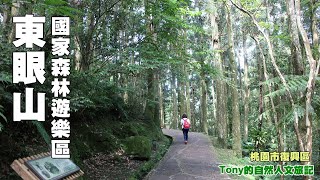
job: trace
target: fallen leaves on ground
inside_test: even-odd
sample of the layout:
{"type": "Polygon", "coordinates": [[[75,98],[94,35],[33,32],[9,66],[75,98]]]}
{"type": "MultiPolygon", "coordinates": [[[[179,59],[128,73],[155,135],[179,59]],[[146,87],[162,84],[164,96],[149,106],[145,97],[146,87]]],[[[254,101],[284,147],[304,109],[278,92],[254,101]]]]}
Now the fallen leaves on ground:
{"type": "Polygon", "coordinates": [[[96,154],[92,157],[83,161],[86,167],[86,172],[85,172],[90,179],[105,180],[110,179],[114,180],[115,179],[126,179],[144,163],[144,161],[134,160],[125,155],[123,150],[121,149],[111,154],[99,153],[96,154]]]}

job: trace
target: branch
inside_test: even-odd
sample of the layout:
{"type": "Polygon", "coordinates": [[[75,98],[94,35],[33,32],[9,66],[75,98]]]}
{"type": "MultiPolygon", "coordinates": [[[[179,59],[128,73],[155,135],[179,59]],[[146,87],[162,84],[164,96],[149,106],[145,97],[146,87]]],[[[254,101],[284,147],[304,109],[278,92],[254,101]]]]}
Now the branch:
{"type": "Polygon", "coordinates": [[[235,3],[231,0],[229,1],[238,9],[244,13],[250,16],[250,17],[255,19],[252,14],[252,13],[245,9],[244,9],[235,3]]]}
{"type": "Polygon", "coordinates": [[[289,97],[290,102],[292,107],[294,111],[294,119],[295,117],[294,127],[296,134],[300,150],[303,151],[304,151],[304,146],[302,140],[302,136],[301,138],[298,126],[299,118],[296,109],[295,104],[287,83],[278,66],[274,57],[274,54],[271,42],[268,34],[264,32],[264,30],[258,23],[255,17],[248,11],[243,8],[242,8],[231,0],[229,1],[237,8],[241,11],[250,16],[253,22],[256,26],[267,42],[268,48],[268,52],[270,56],[272,64],[274,67],[280,79],[284,86],[289,97]]]}

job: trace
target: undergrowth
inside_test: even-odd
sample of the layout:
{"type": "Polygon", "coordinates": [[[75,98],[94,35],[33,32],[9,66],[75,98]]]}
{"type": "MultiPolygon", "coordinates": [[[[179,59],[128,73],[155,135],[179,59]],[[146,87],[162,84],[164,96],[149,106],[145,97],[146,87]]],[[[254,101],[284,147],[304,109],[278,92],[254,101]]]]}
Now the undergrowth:
{"type": "Polygon", "coordinates": [[[150,160],[146,162],[134,173],[129,178],[129,180],[137,180],[141,179],[147,175],[159,162],[165,154],[167,151],[169,147],[172,142],[172,138],[170,136],[166,136],[160,141],[154,142],[154,147],[152,155],[150,160]]]}

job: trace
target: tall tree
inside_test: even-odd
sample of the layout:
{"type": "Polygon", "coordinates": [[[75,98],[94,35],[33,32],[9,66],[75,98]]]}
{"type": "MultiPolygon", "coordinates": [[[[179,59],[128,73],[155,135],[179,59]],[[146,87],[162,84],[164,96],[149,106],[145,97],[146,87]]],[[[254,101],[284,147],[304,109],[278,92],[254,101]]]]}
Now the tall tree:
{"type": "MultiPolygon", "coordinates": [[[[314,91],[315,85],[315,78],[319,69],[319,64],[314,60],[311,49],[307,34],[303,27],[301,20],[301,16],[300,1],[296,0],[294,5],[297,17],[296,21],[299,32],[303,40],[303,42],[310,69],[308,82],[307,85],[307,90],[305,99],[305,123],[306,125],[305,138],[302,138],[301,127],[299,129],[299,118],[298,114],[292,94],[290,91],[288,84],[280,70],[275,60],[274,52],[269,36],[265,33],[263,28],[259,24],[256,19],[254,15],[253,15],[247,10],[234,3],[232,0],[230,0],[238,9],[250,16],[253,22],[263,36],[267,43],[269,56],[270,56],[272,64],[274,67],[282,83],[285,88],[287,95],[293,111],[294,123],[293,123],[298,145],[300,151],[306,151],[310,152],[310,161],[305,164],[311,164],[312,148],[312,120],[310,111],[312,96],[314,91]]],[[[312,179],[311,175],[304,178],[307,179],[312,179]]]]}
{"type": "MultiPolygon", "coordinates": [[[[279,152],[283,152],[284,150],[284,141],[283,134],[282,130],[281,125],[278,118],[277,113],[275,106],[275,104],[272,97],[269,97],[270,99],[272,110],[273,117],[275,126],[276,127],[278,142],[278,150],[279,152]]],[[[256,36],[252,36],[252,37],[255,41],[260,52],[259,53],[261,58],[263,62],[263,67],[264,77],[267,82],[269,79],[269,75],[267,71],[266,63],[266,59],[264,55],[263,51],[261,47],[260,42],[256,36]]],[[[270,94],[272,91],[272,87],[271,87],[270,83],[268,83],[268,89],[270,94]]],[[[283,163],[280,159],[279,161],[281,166],[283,165],[283,163]]],[[[282,179],[285,177],[281,176],[282,179]]]]}
{"type": "Polygon", "coordinates": [[[300,42],[298,29],[296,21],[296,12],[294,6],[294,0],[286,0],[287,6],[288,11],[287,11],[289,18],[289,29],[291,41],[291,58],[293,61],[294,74],[300,75],[304,73],[301,50],[300,42]]]}
{"type": "Polygon", "coordinates": [[[164,108],[163,97],[164,99],[163,94],[163,84],[161,81],[158,85],[159,99],[159,110],[160,120],[161,124],[160,122],[161,127],[164,127],[165,126],[164,117],[164,108]]]}
{"type": "Polygon", "coordinates": [[[309,6],[310,16],[311,22],[310,27],[312,35],[312,47],[314,59],[316,60],[320,57],[319,56],[320,53],[318,49],[319,47],[319,35],[317,27],[318,20],[316,12],[318,7],[320,6],[319,3],[318,4],[316,0],[313,0],[309,1],[309,6]]]}
{"type": "MultiPolygon", "coordinates": [[[[320,61],[317,63],[313,56],[312,51],[308,37],[306,32],[302,24],[301,17],[300,0],[295,0],[295,10],[297,13],[297,19],[296,19],[299,32],[302,37],[305,50],[310,69],[308,82],[307,85],[307,90],[305,98],[305,124],[306,128],[305,135],[305,139],[300,138],[302,137],[297,137],[300,145],[300,151],[308,151],[310,154],[310,161],[305,164],[311,164],[312,162],[312,115],[310,111],[312,107],[311,103],[315,88],[315,79],[319,71],[320,61]]],[[[312,175],[305,178],[308,179],[312,179],[312,175]]],[[[299,134],[299,129],[297,129],[297,134],[299,134]]]]}
{"type": "Polygon", "coordinates": [[[186,66],[184,66],[183,72],[186,79],[185,78],[186,84],[185,88],[186,98],[186,112],[189,119],[190,117],[191,121],[194,121],[191,118],[191,106],[190,102],[191,104],[190,99],[190,87],[189,76],[188,71],[186,66]]]}
{"type": "Polygon", "coordinates": [[[244,125],[243,138],[244,142],[247,142],[248,138],[248,124],[249,106],[249,96],[250,92],[249,85],[248,68],[248,63],[247,52],[246,39],[247,41],[246,35],[247,35],[243,29],[243,37],[242,41],[243,43],[242,48],[243,48],[244,66],[244,120],[243,127],[244,125]]]}
{"type": "Polygon", "coordinates": [[[191,92],[190,93],[191,97],[190,108],[190,113],[191,123],[192,129],[193,131],[197,131],[196,124],[196,119],[197,121],[196,114],[196,110],[195,106],[196,102],[195,91],[196,91],[195,89],[194,82],[191,82],[190,84],[191,88],[191,92]]]}
{"type": "MultiPolygon", "coordinates": [[[[9,13],[6,13],[7,17],[6,18],[13,17],[18,16],[19,12],[19,11],[21,7],[22,2],[21,2],[17,0],[13,0],[11,5],[10,3],[8,6],[11,7],[10,15],[9,17],[9,13]]],[[[11,31],[8,36],[8,42],[11,43],[13,42],[15,33],[14,33],[16,29],[15,30],[15,25],[11,30],[11,31]]],[[[10,21],[12,22],[12,20],[10,21]]]]}
{"type": "Polygon", "coordinates": [[[201,128],[204,133],[208,134],[208,130],[207,115],[207,84],[205,78],[205,74],[202,70],[200,77],[201,93],[200,103],[201,101],[201,126],[202,126],[201,128]]]}
{"type": "Polygon", "coordinates": [[[180,116],[185,113],[186,113],[186,105],[185,88],[185,79],[183,71],[184,72],[183,68],[184,69],[183,65],[181,65],[179,69],[180,70],[179,73],[180,71],[178,78],[178,100],[179,100],[178,104],[179,110],[179,114],[180,116]]]}
{"type": "Polygon", "coordinates": [[[176,85],[176,75],[174,71],[172,70],[171,88],[172,94],[173,103],[172,104],[173,108],[172,115],[172,124],[171,128],[176,129],[177,129],[178,125],[178,105],[177,103],[178,99],[177,101],[176,85]]]}
{"type": "Polygon", "coordinates": [[[239,97],[237,87],[237,69],[234,52],[233,32],[232,27],[231,8],[230,4],[225,2],[225,6],[227,11],[227,25],[228,45],[228,55],[230,63],[230,68],[231,72],[232,82],[235,87],[233,87],[231,93],[232,91],[232,127],[233,143],[232,147],[235,151],[237,156],[242,156],[241,139],[240,121],[239,102],[239,97]]]}
{"type": "Polygon", "coordinates": [[[220,39],[219,32],[220,24],[218,24],[218,18],[219,20],[218,12],[218,8],[216,4],[212,2],[208,5],[210,5],[210,23],[212,31],[211,37],[211,41],[214,54],[214,60],[215,68],[219,70],[220,74],[220,77],[218,77],[215,84],[216,88],[217,100],[216,99],[217,107],[216,112],[217,120],[218,140],[223,148],[226,148],[227,144],[227,127],[226,106],[226,105],[225,83],[222,78],[224,70],[223,63],[220,52],[221,52],[220,39]]]}
{"type": "MultiPolygon", "coordinates": [[[[149,68],[147,71],[147,100],[145,112],[145,117],[150,120],[156,122],[154,123],[160,126],[160,122],[158,122],[158,119],[154,119],[154,114],[156,110],[155,97],[157,86],[155,79],[155,72],[157,72],[157,69],[149,68]]],[[[153,21],[153,12],[150,3],[153,3],[148,1],[150,1],[151,0],[144,0],[145,13],[146,25],[146,39],[147,43],[155,44],[157,39],[157,35],[155,31],[155,24],[153,21]]],[[[147,56],[146,58],[151,58],[147,56]]]]}

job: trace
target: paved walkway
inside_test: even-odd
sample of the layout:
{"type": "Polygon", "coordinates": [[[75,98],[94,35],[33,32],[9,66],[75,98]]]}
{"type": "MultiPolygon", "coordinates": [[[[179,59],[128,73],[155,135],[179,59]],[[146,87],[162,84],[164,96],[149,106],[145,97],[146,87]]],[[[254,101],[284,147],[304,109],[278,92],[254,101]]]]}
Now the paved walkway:
{"type": "Polygon", "coordinates": [[[155,169],[150,172],[146,179],[151,180],[190,180],[195,179],[199,180],[226,179],[230,179],[227,175],[221,174],[218,165],[219,163],[215,157],[212,148],[212,144],[207,136],[203,134],[199,133],[189,132],[189,140],[187,145],[184,144],[182,130],[170,130],[164,129],[163,133],[173,137],[173,141],[168,151],[162,160],[155,169]]]}

